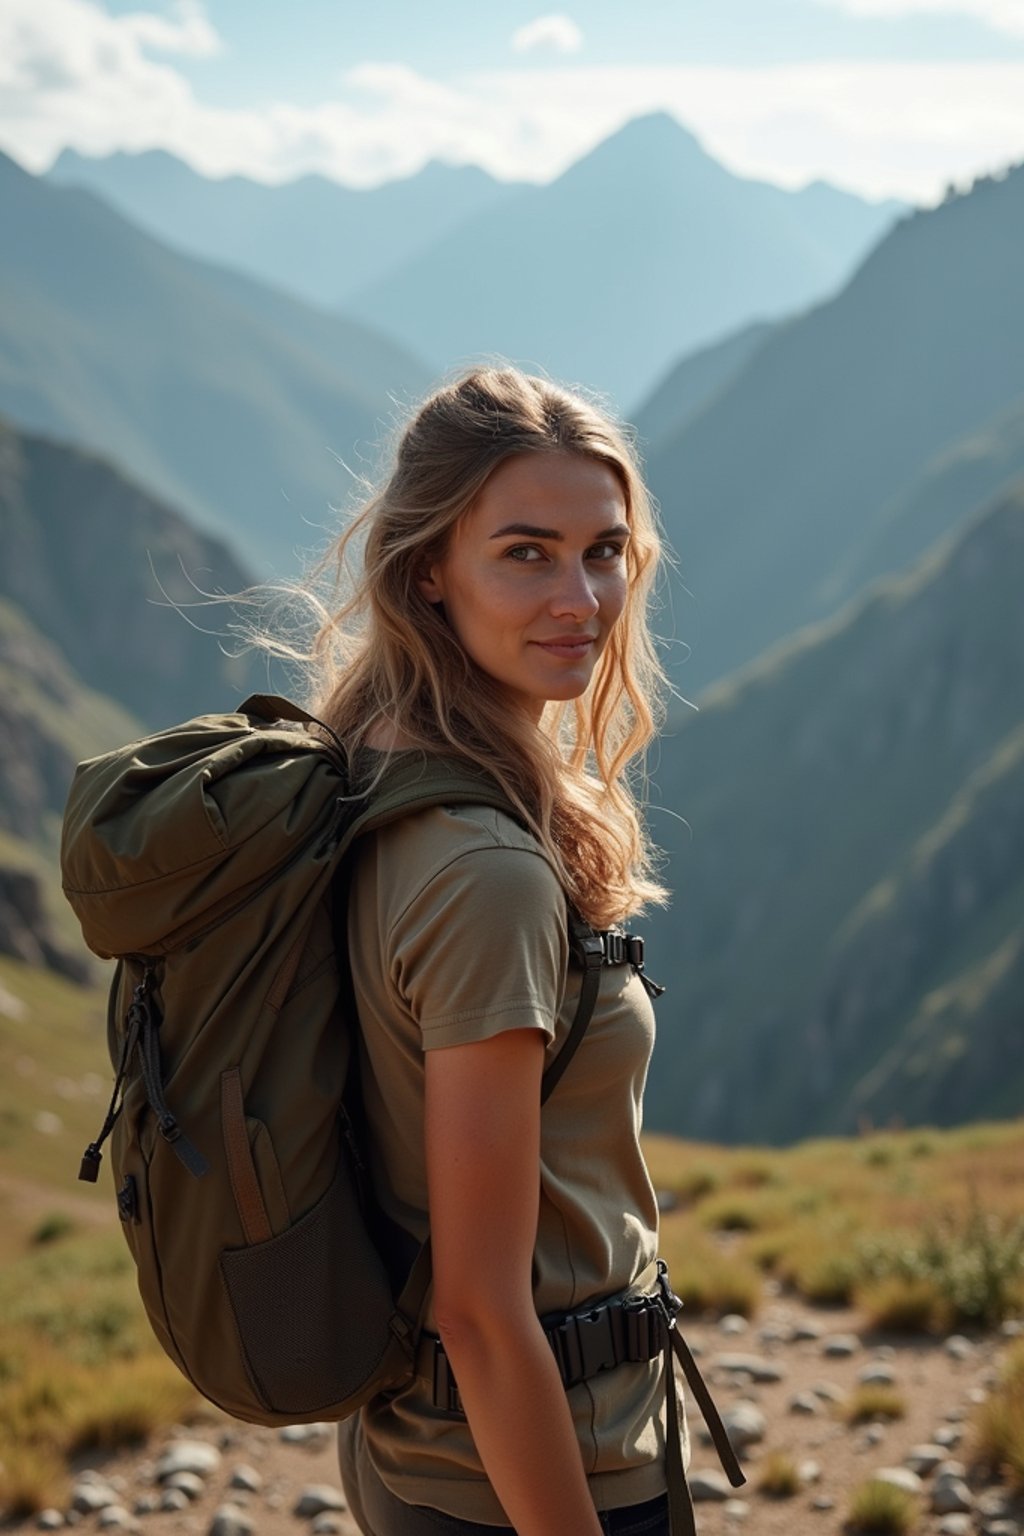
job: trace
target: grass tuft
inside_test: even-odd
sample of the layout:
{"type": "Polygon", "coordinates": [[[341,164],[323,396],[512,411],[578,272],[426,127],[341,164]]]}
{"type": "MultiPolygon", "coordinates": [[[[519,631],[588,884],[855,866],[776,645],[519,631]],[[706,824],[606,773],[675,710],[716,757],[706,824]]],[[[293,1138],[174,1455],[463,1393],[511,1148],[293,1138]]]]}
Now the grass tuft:
{"type": "Polygon", "coordinates": [[[851,1425],[881,1420],[891,1421],[903,1418],[906,1413],[906,1401],[903,1395],[894,1388],[886,1385],[865,1383],[859,1386],[839,1407],[840,1415],[851,1425]]]}
{"type": "Polygon", "coordinates": [[[35,1247],[52,1243],[69,1235],[76,1230],[74,1220],[64,1212],[56,1211],[43,1217],[31,1233],[30,1241],[35,1247]]]}
{"type": "Polygon", "coordinates": [[[61,1506],[67,1501],[68,1477],[63,1459],[53,1447],[35,1445],[5,1444],[0,1452],[0,1517],[6,1522],[25,1520],[51,1506],[61,1506]]]}
{"type": "Polygon", "coordinates": [[[1024,1493],[1024,1338],[1012,1346],[1004,1362],[999,1383],[987,1400],[977,1409],[972,1422],[972,1458],[976,1463],[1006,1479],[1017,1493],[1024,1493]]]}
{"type": "Polygon", "coordinates": [[[757,1489],[767,1496],[778,1499],[791,1498],[801,1491],[802,1484],[798,1467],[790,1455],[780,1451],[774,1451],[767,1456],[760,1467],[757,1479],[757,1489]]]}
{"type": "Polygon", "coordinates": [[[906,1275],[891,1275],[884,1278],[857,1286],[855,1293],[856,1304],[863,1310],[869,1329],[906,1333],[933,1333],[942,1331],[951,1325],[950,1307],[934,1277],[906,1275]]]}
{"type": "Polygon", "coordinates": [[[920,1518],[920,1502],[915,1495],[892,1484],[873,1478],[862,1483],[853,1493],[846,1521],[846,1530],[862,1533],[866,1536],[905,1536],[917,1526],[920,1518]]]}

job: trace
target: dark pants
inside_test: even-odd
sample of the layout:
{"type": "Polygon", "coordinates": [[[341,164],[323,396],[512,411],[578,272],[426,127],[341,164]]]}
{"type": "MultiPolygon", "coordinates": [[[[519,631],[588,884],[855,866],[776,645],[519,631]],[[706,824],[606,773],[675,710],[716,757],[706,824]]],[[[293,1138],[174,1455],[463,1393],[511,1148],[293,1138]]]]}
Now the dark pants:
{"type": "MultiPolygon", "coordinates": [[[[353,1516],[365,1536],[516,1536],[511,1527],[488,1525],[462,1520],[425,1506],[407,1504],[391,1493],[379,1478],[365,1449],[360,1422],[357,1417],[340,1425],[339,1458],[342,1484],[353,1516]]],[[[669,1520],[666,1494],[645,1502],[598,1513],[605,1536],[669,1536],[669,1520]]]]}

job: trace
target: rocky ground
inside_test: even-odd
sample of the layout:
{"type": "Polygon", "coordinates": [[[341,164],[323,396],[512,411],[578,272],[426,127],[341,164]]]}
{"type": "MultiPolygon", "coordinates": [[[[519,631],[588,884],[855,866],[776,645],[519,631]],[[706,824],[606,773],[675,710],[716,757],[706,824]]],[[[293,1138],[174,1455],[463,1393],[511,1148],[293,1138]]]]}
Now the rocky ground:
{"type": "MultiPolygon", "coordinates": [[[[738,1494],[729,1488],[695,1420],[691,1474],[701,1536],[821,1536],[842,1531],[853,1489],[872,1475],[895,1480],[920,1493],[919,1536],[1024,1536],[1024,1500],[969,1470],[970,1415],[994,1383],[1000,1354],[1018,1324],[996,1335],[934,1339],[869,1335],[854,1312],[812,1309],[770,1296],[754,1324],[735,1318],[683,1327],[741,1452],[750,1481],[738,1494]],[[864,1382],[891,1383],[906,1402],[903,1418],[849,1427],[840,1416],[841,1404],[864,1382]],[[773,1451],[789,1455],[800,1469],[801,1487],[789,1497],[770,1497],[758,1488],[759,1477],[773,1451]]],[[[82,1536],[101,1530],[138,1532],[145,1536],[356,1536],[339,1489],[331,1425],[265,1431],[223,1420],[173,1432],[144,1450],[78,1468],[70,1509],[46,1512],[37,1523],[46,1530],[75,1525],[82,1536]]]]}

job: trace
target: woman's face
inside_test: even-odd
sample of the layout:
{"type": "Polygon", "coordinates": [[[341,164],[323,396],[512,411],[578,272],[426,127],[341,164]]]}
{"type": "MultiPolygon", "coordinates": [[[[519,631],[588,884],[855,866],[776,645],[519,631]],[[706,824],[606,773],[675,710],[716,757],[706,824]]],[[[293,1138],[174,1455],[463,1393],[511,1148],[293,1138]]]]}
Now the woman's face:
{"type": "Polygon", "coordinates": [[[623,488],[615,472],[601,461],[566,451],[517,455],[503,462],[491,475],[473,506],[455,528],[444,555],[418,577],[419,589],[430,602],[443,602],[449,624],[472,660],[506,689],[514,703],[539,721],[545,702],[577,698],[587,689],[595,666],[626,603],[628,583],[625,552],[629,537],[623,488]]]}

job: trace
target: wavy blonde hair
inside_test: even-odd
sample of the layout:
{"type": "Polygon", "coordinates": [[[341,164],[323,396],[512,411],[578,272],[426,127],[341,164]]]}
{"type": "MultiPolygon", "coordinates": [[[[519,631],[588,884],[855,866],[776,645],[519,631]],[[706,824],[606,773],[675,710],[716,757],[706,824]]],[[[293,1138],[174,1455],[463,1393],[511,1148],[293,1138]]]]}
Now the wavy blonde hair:
{"type": "Polygon", "coordinates": [[[633,448],[622,430],[599,409],[573,392],[509,367],[476,368],[431,395],[404,428],[389,478],[361,508],[325,559],[346,599],[324,620],[313,644],[312,708],[354,751],[385,731],[408,745],[461,758],[483,769],[501,785],[551,859],[569,898],[595,927],[611,927],[664,893],[653,877],[651,852],[630,781],[630,769],[654,734],[663,675],[648,628],[648,609],[660,548],[654,513],[633,448]],[[467,656],[443,614],[422,595],[415,579],[426,563],[442,557],[453,530],[498,465],[513,455],[552,452],[580,454],[609,466],[623,487],[628,525],[628,600],[582,698],[546,706],[539,726],[509,708],[501,686],[467,656]]]}

